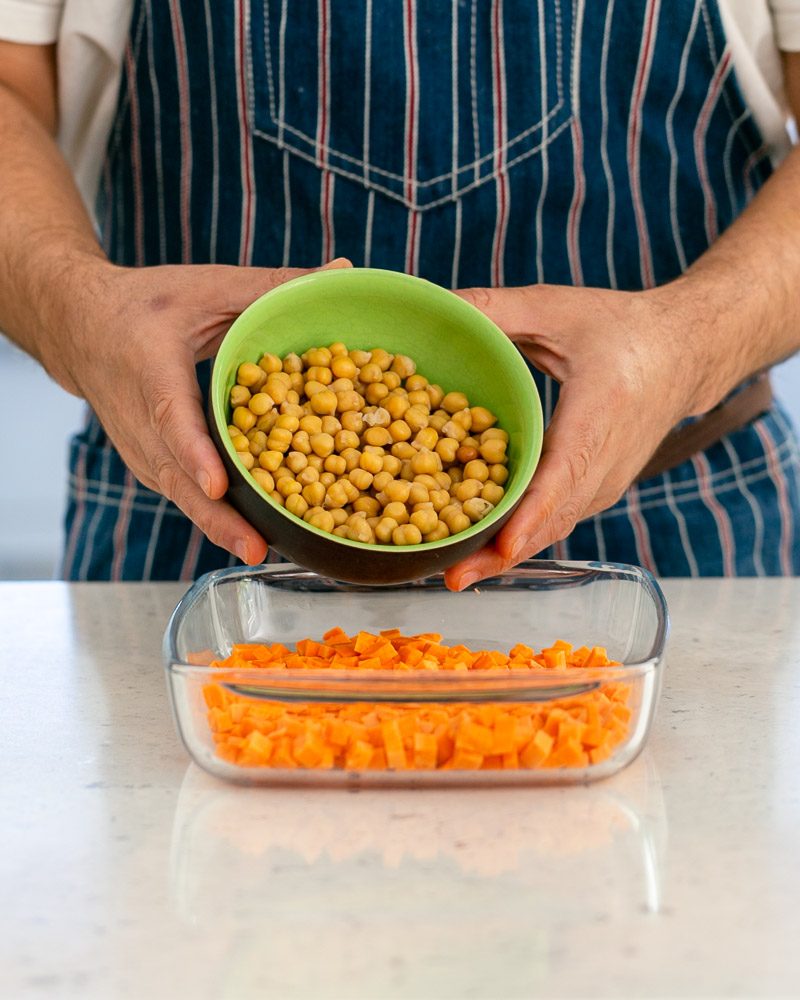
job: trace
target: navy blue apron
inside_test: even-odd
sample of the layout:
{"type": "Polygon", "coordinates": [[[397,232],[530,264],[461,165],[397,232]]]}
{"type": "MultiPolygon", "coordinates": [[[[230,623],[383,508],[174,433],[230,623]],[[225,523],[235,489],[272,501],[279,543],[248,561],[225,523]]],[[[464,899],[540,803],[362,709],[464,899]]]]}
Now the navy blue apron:
{"type": "MultiPolygon", "coordinates": [[[[447,287],[522,285],[543,282],[637,290],[668,282],[687,268],[739,214],[772,171],[766,149],[738,86],[716,3],[692,0],[587,3],[576,0],[455,0],[451,3],[404,0],[173,0],[169,3],[135,0],[118,106],[102,177],[98,208],[104,246],[111,260],[128,267],[179,262],[311,266],[345,255],[355,263],[412,272],[447,287]]],[[[800,569],[798,446],[783,411],[779,407],[664,474],[635,484],[614,507],[579,524],[570,537],[543,555],[634,562],[663,575],[795,575],[800,569]]],[[[69,579],[190,579],[235,560],[205,539],[173,504],[135,482],[92,415],[73,443],[63,575],[69,579]]],[[[538,374],[546,414],[552,413],[557,387],[538,374]]]]}

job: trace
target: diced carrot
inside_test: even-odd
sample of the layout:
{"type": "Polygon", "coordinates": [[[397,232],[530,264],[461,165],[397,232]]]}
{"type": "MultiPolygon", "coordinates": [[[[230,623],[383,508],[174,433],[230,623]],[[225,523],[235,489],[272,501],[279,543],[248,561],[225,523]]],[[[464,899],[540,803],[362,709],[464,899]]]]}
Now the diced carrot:
{"type": "MultiPolygon", "coordinates": [[[[384,769],[510,769],[544,767],[580,768],[606,760],[628,735],[631,716],[631,684],[615,681],[582,695],[533,704],[429,704],[305,703],[290,706],[242,697],[213,682],[202,687],[211,734],[218,757],[242,767],[384,769]]],[[[236,644],[227,659],[216,661],[204,654],[211,667],[273,670],[486,671],[563,670],[614,665],[603,647],[574,647],[560,639],[539,653],[519,642],[507,654],[497,650],[472,651],[462,644],[446,646],[436,632],[404,637],[397,629],[382,630],[376,635],[362,630],[353,638],[337,627],[328,630],[320,640],[309,637],[298,641],[293,651],[283,644],[236,644]]]]}

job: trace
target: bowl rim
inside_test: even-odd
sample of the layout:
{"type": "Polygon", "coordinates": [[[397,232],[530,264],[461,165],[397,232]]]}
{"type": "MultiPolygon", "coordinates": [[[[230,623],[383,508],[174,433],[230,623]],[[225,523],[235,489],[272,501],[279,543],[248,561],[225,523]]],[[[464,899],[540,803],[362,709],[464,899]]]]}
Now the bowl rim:
{"type": "Polygon", "coordinates": [[[543,445],[544,419],[540,396],[531,372],[515,345],[491,319],[470,303],[441,286],[422,278],[401,272],[378,268],[339,268],[298,276],[268,291],[255,300],[235,319],[222,339],[213,363],[209,393],[212,414],[218,435],[230,459],[241,473],[241,480],[272,509],[321,539],[360,551],[394,554],[434,551],[467,541],[509,516],[524,495],[538,465],[543,445]],[[215,388],[221,372],[229,363],[227,356],[233,349],[231,335],[265,299],[284,294],[304,285],[321,281],[361,279],[365,275],[377,275],[426,293],[446,298],[451,307],[473,321],[479,319],[506,361],[528,376],[531,392],[519,403],[522,408],[529,408],[534,444],[517,464],[514,488],[506,492],[500,502],[486,517],[460,532],[437,541],[398,546],[391,544],[362,542],[339,536],[310,524],[280,505],[251,477],[240,463],[227,430],[222,393],[215,388]]]}
{"type": "MultiPolygon", "coordinates": [[[[376,589],[356,584],[349,584],[322,577],[292,563],[277,563],[254,567],[235,567],[212,571],[198,578],[183,595],[170,616],[162,642],[163,661],[168,678],[180,676],[215,680],[246,688],[255,681],[261,692],[240,691],[248,696],[309,702],[316,691],[320,700],[380,701],[427,700],[501,701],[544,700],[577,695],[611,681],[624,680],[651,673],[659,677],[671,624],[666,598],[654,575],[648,569],[630,564],[593,561],[533,560],[468,588],[467,592],[482,589],[507,590],[509,585],[531,590],[573,586],[585,586],[601,578],[629,580],[640,583],[656,610],[657,624],[650,653],[645,659],[627,661],[615,667],[570,669],[568,684],[550,670],[533,670],[523,675],[503,675],[490,671],[472,671],[468,674],[440,675],[426,671],[404,671],[401,678],[386,671],[282,671],[269,677],[265,685],[265,670],[214,667],[189,663],[177,656],[177,635],[183,619],[198,600],[220,583],[283,577],[314,586],[315,590],[359,593],[376,589]],[[553,690],[566,687],[573,690],[556,694],[553,690]]],[[[416,582],[379,588],[382,593],[388,590],[446,590],[442,573],[416,582]]]]}

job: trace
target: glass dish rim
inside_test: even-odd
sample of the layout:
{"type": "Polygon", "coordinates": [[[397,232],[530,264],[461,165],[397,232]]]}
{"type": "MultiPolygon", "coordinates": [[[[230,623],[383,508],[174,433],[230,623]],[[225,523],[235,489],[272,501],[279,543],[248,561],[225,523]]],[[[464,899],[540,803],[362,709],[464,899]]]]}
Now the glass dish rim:
{"type": "Polygon", "coordinates": [[[427,671],[407,671],[400,678],[394,672],[370,671],[313,671],[285,670],[272,674],[265,685],[265,671],[187,663],[177,655],[177,632],[184,617],[205,593],[219,582],[295,575],[321,584],[320,590],[382,593],[436,587],[440,590],[442,575],[436,575],[415,583],[376,588],[338,582],[319,576],[292,563],[265,564],[258,567],[235,567],[211,571],[198,578],[181,597],[166,626],[162,646],[164,664],[168,676],[213,680],[242,687],[241,693],[264,699],[309,701],[362,700],[401,701],[413,700],[518,701],[524,698],[540,700],[574,696],[606,682],[630,679],[659,669],[670,628],[669,610],[662,590],[651,571],[631,564],[588,561],[552,560],[533,560],[480,583],[469,589],[501,588],[503,581],[591,572],[581,585],[588,584],[599,575],[624,575],[642,582],[657,609],[658,623],[650,654],[644,659],[627,661],[616,667],[570,669],[567,683],[563,673],[543,669],[519,675],[503,675],[490,671],[437,674],[427,671]],[[256,692],[245,690],[251,684],[260,689],[256,692]],[[554,689],[565,689],[564,693],[554,693],[554,689]]]}

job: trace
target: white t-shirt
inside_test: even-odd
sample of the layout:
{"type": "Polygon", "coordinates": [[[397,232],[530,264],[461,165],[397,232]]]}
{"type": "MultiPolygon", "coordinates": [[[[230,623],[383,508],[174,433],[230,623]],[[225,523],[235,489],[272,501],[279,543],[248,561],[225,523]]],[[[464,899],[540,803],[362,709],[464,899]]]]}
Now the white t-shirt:
{"type": "MultiPolygon", "coordinates": [[[[121,66],[134,0],[0,0],[0,39],[33,44],[58,43],[60,126],[59,140],[88,206],[93,205],[108,135],[115,110],[121,66]]],[[[718,0],[740,85],[764,137],[774,163],[778,164],[791,146],[787,128],[788,113],[782,87],[780,51],[800,52],[800,0],[718,0]]]]}

